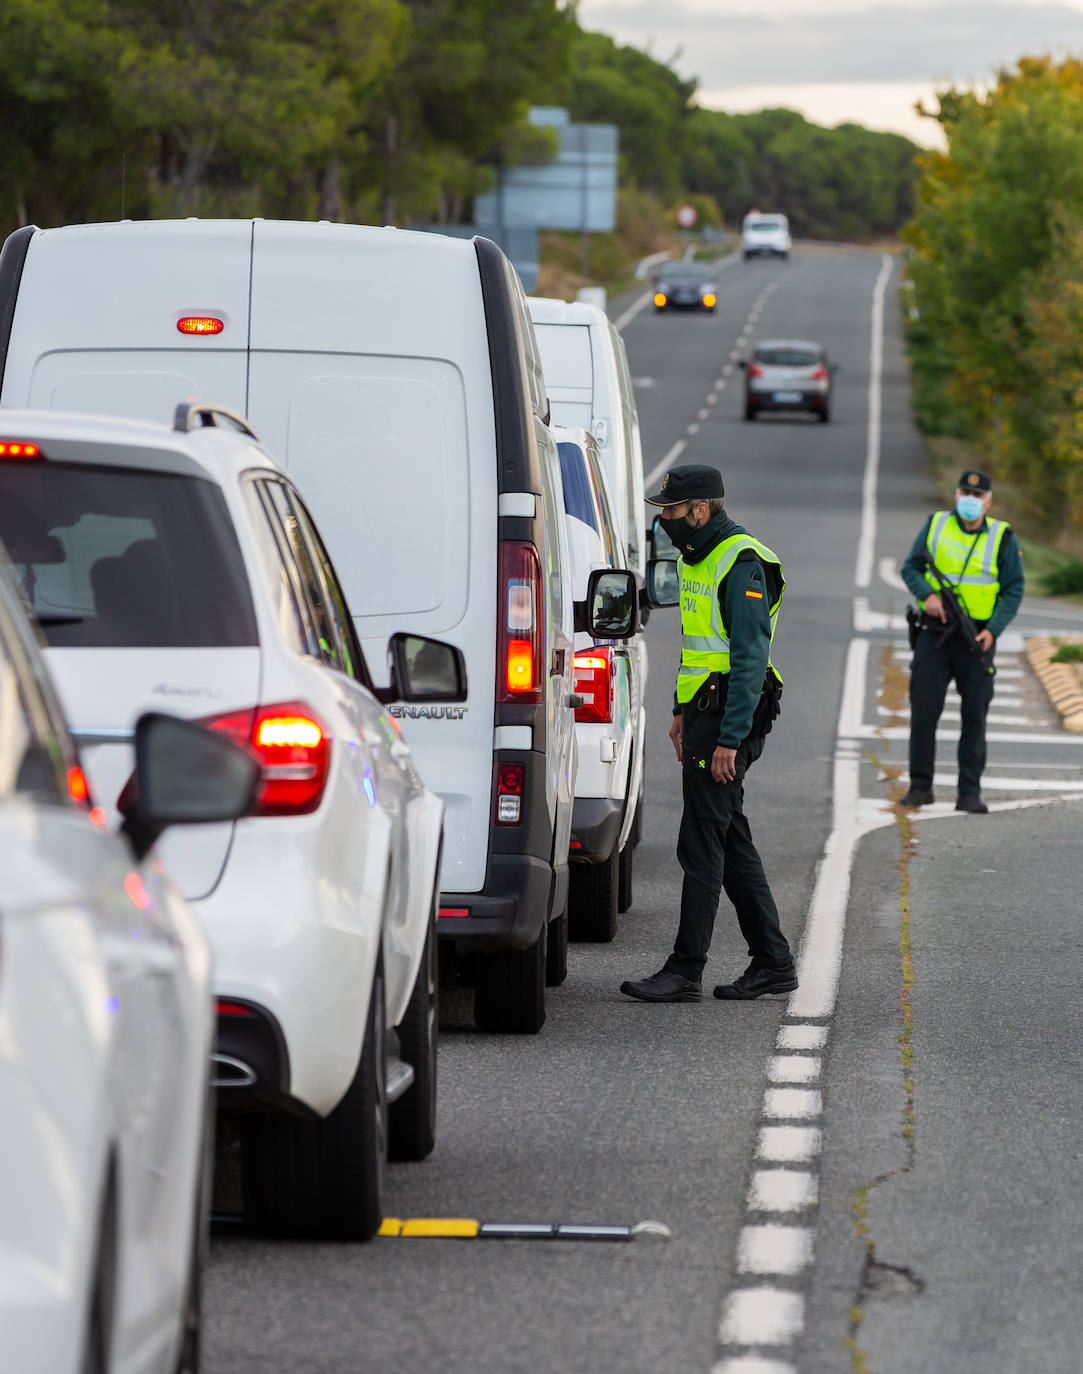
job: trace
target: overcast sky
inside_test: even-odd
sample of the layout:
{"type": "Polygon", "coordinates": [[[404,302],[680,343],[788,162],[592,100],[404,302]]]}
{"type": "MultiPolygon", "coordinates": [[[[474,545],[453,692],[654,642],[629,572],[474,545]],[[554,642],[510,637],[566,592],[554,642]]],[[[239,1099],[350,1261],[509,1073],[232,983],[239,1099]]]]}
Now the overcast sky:
{"type": "Polygon", "coordinates": [[[1049,52],[1058,57],[1083,52],[1083,0],[825,0],[610,0],[579,0],[579,20],[585,28],[607,32],[621,42],[643,48],[699,81],[701,103],[739,111],[786,103],[824,124],[850,119],[875,127],[896,128],[924,141],[935,141],[936,125],[916,119],[911,108],[917,98],[928,98],[937,85],[986,82],[999,66],[1012,64],[1019,55],[1049,52]]]}

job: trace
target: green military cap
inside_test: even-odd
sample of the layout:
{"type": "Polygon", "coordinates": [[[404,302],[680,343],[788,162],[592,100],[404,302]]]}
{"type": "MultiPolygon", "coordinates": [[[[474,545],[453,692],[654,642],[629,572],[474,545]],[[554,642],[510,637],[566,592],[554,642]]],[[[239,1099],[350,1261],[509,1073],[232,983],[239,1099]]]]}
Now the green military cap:
{"type": "Polygon", "coordinates": [[[665,506],[693,500],[707,500],[724,497],[724,484],[720,471],[712,466],[698,464],[688,464],[673,467],[663,476],[659,492],[645,497],[647,503],[659,506],[665,506]]]}

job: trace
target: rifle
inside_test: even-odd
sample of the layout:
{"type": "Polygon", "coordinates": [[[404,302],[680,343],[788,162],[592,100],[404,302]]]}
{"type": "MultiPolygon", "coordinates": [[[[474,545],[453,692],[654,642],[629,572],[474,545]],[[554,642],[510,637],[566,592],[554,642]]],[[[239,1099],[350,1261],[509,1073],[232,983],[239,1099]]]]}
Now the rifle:
{"type": "Polygon", "coordinates": [[[974,621],[966,610],[958,596],[956,588],[940,571],[927,555],[925,561],[927,571],[935,581],[937,591],[947,616],[946,624],[937,641],[937,647],[941,647],[953,634],[961,634],[970,651],[979,655],[984,662],[991,662],[994,646],[987,651],[981,647],[977,639],[978,632],[974,621]]]}

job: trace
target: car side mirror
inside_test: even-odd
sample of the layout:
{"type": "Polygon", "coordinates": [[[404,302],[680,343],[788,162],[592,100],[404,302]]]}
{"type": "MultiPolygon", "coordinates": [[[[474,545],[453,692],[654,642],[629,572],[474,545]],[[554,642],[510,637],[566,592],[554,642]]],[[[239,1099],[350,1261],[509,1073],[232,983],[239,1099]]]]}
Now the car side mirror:
{"type": "Polygon", "coordinates": [[[623,569],[599,569],[590,574],[586,599],[581,608],[584,627],[593,638],[605,640],[626,640],[634,636],[638,629],[638,590],[634,573],[623,569]]]}
{"type": "Polygon", "coordinates": [[[659,608],[678,605],[680,597],[680,583],[676,559],[657,558],[648,561],[646,568],[646,581],[645,596],[648,606],[659,608]]]}
{"type": "Polygon", "coordinates": [[[465,660],[461,650],[444,642],[405,632],[395,632],[388,642],[390,681],[389,687],[374,689],[374,694],[382,703],[399,702],[461,702],[466,700],[468,688],[465,660]]]}
{"type": "Polygon", "coordinates": [[[122,830],[128,837],[137,859],[142,859],[168,826],[232,821],[250,813],[256,804],[262,773],[258,759],[225,737],[189,721],[160,713],[145,713],[136,722],[134,783],[125,806],[122,830]]]}

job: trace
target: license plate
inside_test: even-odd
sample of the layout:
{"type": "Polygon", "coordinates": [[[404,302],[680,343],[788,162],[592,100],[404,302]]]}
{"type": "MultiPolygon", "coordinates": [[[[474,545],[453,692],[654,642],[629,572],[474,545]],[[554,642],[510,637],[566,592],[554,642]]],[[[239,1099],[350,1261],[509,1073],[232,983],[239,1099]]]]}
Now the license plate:
{"type": "Polygon", "coordinates": [[[792,391],[777,391],[773,393],[773,401],[780,404],[793,404],[798,403],[802,400],[802,396],[800,392],[792,391]]]}

